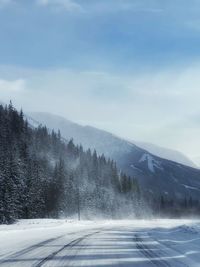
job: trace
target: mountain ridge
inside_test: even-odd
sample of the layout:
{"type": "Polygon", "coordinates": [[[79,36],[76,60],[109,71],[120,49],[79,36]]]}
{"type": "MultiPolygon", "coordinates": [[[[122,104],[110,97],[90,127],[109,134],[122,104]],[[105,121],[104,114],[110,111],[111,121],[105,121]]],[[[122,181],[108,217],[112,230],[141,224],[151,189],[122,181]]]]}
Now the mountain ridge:
{"type": "Polygon", "coordinates": [[[192,197],[196,199],[200,199],[199,193],[200,189],[200,170],[193,167],[187,166],[177,162],[159,157],[138,146],[131,142],[105,131],[89,126],[82,126],[65,119],[65,118],[47,113],[32,113],[28,115],[31,116],[36,120],[47,126],[48,128],[57,130],[60,129],[62,136],[68,140],[72,138],[76,144],[82,144],[84,149],[95,149],[98,154],[102,154],[116,161],[119,168],[128,175],[136,178],[143,191],[148,194],[154,194],[158,197],[164,195],[168,198],[173,198],[183,199],[186,197],[192,197]]]}
{"type": "MultiPolygon", "coordinates": [[[[198,166],[197,166],[186,156],[182,153],[178,151],[159,146],[151,143],[138,141],[130,140],[117,135],[110,132],[106,130],[103,130],[93,126],[87,125],[82,125],[78,123],[72,121],[62,116],[53,114],[46,112],[32,112],[27,115],[26,114],[27,119],[31,122],[31,120],[33,120],[31,124],[37,126],[41,124],[40,120],[42,120],[40,115],[44,115],[47,119],[47,117],[51,118],[53,117],[60,121],[58,122],[61,123],[66,123],[71,126],[74,126],[80,129],[80,127],[86,129],[96,131],[100,131],[112,136],[113,138],[117,138],[125,142],[131,146],[134,146],[144,150],[157,157],[177,163],[190,167],[198,169],[198,166]],[[182,162],[178,159],[176,160],[172,158],[165,156],[159,155],[163,153],[157,153],[153,151],[157,149],[159,149],[165,152],[166,151],[173,152],[184,157],[184,160],[189,162],[182,162]],[[38,119],[33,119],[33,117],[35,117],[38,119]]],[[[60,130],[60,128],[58,124],[55,128],[52,124],[50,128],[54,128],[56,130],[60,130]]],[[[45,124],[44,120],[43,123],[45,124]]],[[[81,141],[80,144],[82,144],[81,141]]],[[[87,147],[90,148],[92,147],[87,147]]]]}

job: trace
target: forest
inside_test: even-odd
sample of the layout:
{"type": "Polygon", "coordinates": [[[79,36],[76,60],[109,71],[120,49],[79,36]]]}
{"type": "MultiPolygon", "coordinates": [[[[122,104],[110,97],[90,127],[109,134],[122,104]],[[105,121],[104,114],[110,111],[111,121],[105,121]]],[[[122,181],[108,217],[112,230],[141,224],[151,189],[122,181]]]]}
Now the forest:
{"type": "Polygon", "coordinates": [[[61,135],[60,131],[57,132],[48,130],[47,127],[41,125],[36,128],[30,125],[23,114],[23,111],[18,112],[11,103],[8,105],[0,105],[0,223],[13,223],[18,219],[41,218],[53,218],[102,219],[116,219],[146,217],[176,217],[200,215],[200,205],[199,201],[186,196],[184,199],[170,199],[161,194],[159,198],[146,193],[139,186],[136,178],[128,176],[120,171],[112,159],[108,159],[103,155],[97,155],[96,151],[89,150],[84,151],[81,145],[75,145],[72,140],[65,140],[61,135]]]}
{"type": "Polygon", "coordinates": [[[138,215],[140,209],[141,201],[139,186],[134,178],[127,176],[119,171],[115,163],[110,159],[106,159],[104,155],[98,156],[96,152],[90,150],[84,151],[82,147],[74,145],[73,140],[64,140],[61,136],[60,132],[49,131],[46,127],[40,126],[35,128],[30,125],[25,118],[22,111],[18,112],[11,103],[5,106],[0,105],[0,223],[12,223],[18,219],[25,218],[70,218],[76,216],[80,219],[103,218],[119,218],[138,215]]]}

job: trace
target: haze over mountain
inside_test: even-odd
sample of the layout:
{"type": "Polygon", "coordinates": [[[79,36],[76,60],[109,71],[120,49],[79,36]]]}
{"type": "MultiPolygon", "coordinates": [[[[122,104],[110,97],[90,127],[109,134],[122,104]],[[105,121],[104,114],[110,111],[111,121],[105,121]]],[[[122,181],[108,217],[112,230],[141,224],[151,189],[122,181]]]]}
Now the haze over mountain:
{"type": "Polygon", "coordinates": [[[135,144],[144,149],[157,156],[183,164],[192,167],[197,168],[197,166],[195,163],[182,153],[178,151],[162,147],[159,146],[154,144],[143,142],[137,141],[133,141],[135,144]]]}
{"type": "Polygon", "coordinates": [[[195,166],[199,166],[197,167],[200,168],[200,157],[198,156],[192,158],[193,162],[197,165],[195,166]]]}
{"type": "MultiPolygon", "coordinates": [[[[95,149],[101,153],[107,153],[103,147],[105,145],[103,144],[100,145],[100,138],[99,134],[104,135],[109,134],[116,138],[117,136],[91,126],[82,126],[60,116],[48,113],[40,112],[34,112],[29,114],[30,115],[29,120],[33,119],[32,120],[32,125],[37,125],[41,123],[45,125],[51,129],[60,129],[63,135],[68,139],[73,138],[76,143],[80,143],[86,148],[90,148],[95,149]],[[90,138],[87,138],[87,131],[90,136],[90,138]],[[91,139],[91,134],[92,136],[92,142],[91,139]]],[[[126,140],[126,141],[136,145],[141,148],[159,157],[170,160],[192,167],[196,168],[197,166],[186,156],[182,153],[178,151],[158,146],[154,144],[138,141],[130,141],[126,140]]],[[[123,138],[118,137],[119,139],[123,138]]]]}
{"type": "MultiPolygon", "coordinates": [[[[41,123],[47,126],[48,128],[57,130],[60,129],[62,136],[67,139],[73,138],[74,142],[77,144],[82,144],[85,149],[87,148],[96,149],[97,153],[102,154],[115,160],[119,168],[127,174],[136,178],[144,192],[158,196],[164,195],[167,198],[172,199],[170,198],[182,199],[191,197],[195,199],[200,199],[200,170],[166,159],[157,156],[138,146],[133,143],[118,137],[108,132],[100,130],[90,126],[82,126],[65,119],[59,116],[46,113],[32,113],[28,115],[33,119],[29,119],[29,123],[37,125],[41,123]]],[[[184,158],[189,166],[192,163],[184,158]]],[[[160,153],[166,154],[166,150],[160,153]]],[[[173,152],[172,155],[177,154],[173,152]]]]}

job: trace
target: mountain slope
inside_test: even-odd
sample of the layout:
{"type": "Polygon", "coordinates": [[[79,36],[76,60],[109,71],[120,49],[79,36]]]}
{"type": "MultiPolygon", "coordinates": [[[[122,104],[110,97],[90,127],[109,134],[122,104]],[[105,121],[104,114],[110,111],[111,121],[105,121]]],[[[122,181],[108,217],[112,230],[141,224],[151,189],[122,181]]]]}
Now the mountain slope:
{"type": "Polygon", "coordinates": [[[165,159],[161,158],[150,153],[146,150],[139,147],[134,144],[107,132],[88,126],[81,126],[65,119],[61,117],[46,113],[33,113],[29,115],[39,123],[45,124],[48,128],[57,130],[60,129],[63,136],[67,139],[73,138],[75,143],[81,143],[85,149],[86,148],[96,149],[99,154],[104,153],[105,156],[114,159],[117,163],[118,167],[127,174],[136,177],[143,191],[160,197],[162,195],[169,199],[180,199],[189,198],[200,199],[200,170],[190,167],[165,159]]]}
{"type": "Polygon", "coordinates": [[[133,141],[135,144],[142,148],[159,157],[177,162],[190,167],[197,168],[197,165],[191,160],[182,153],[178,151],[162,147],[150,143],[142,142],[138,142],[133,141]]]}

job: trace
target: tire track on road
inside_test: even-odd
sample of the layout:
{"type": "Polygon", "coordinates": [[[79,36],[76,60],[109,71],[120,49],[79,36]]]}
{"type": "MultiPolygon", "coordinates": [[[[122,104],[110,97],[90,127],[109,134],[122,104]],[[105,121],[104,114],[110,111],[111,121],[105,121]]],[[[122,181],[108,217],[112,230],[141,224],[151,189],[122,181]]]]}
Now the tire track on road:
{"type": "Polygon", "coordinates": [[[41,261],[38,263],[34,265],[31,266],[33,267],[39,267],[44,266],[47,262],[51,260],[57,255],[64,250],[70,248],[72,248],[87,238],[91,236],[101,232],[101,231],[102,230],[98,231],[85,235],[82,237],[76,239],[70,242],[63,246],[59,249],[50,254],[41,261]]]}
{"type": "Polygon", "coordinates": [[[34,250],[38,248],[46,245],[54,241],[58,240],[64,236],[65,235],[60,235],[62,236],[59,236],[55,238],[51,238],[47,240],[40,242],[29,247],[21,250],[12,254],[5,256],[8,258],[0,260],[0,264],[2,264],[8,262],[12,259],[17,258],[26,254],[33,251],[34,250]]]}
{"type": "MultiPolygon", "coordinates": [[[[20,257],[25,255],[29,253],[34,251],[35,250],[43,247],[66,236],[72,236],[70,235],[80,234],[86,231],[84,230],[82,230],[78,232],[73,232],[57,236],[58,237],[48,239],[30,246],[14,253],[7,255],[2,259],[0,261],[0,265],[7,263],[15,259],[21,258],[20,257]]],[[[32,266],[36,266],[38,265],[34,265],[32,266]]],[[[98,230],[97,228],[96,230],[98,230]]]]}
{"type": "MultiPolygon", "coordinates": [[[[166,260],[161,258],[162,256],[165,257],[168,255],[161,255],[161,253],[156,253],[154,249],[149,248],[148,245],[145,244],[143,238],[138,235],[140,234],[136,234],[134,238],[134,240],[136,244],[137,249],[140,250],[143,255],[149,259],[151,263],[158,267],[174,267],[174,265],[172,265],[166,260]]],[[[176,261],[177,261],[177,266],[188,267],[190,267],[189,266],[181,262],[176,259],[173,260],[176,261]]],[[[159,246],[159,241],[158,244],[159,246]]]]}
{"type": "Polygon", "coordinates": [[[137,233],[134,238],[134,240],[136,244],[137,249],[147,258],[151,261],[150,262],[156,266],[161,267],[172,267],[167,261],[161,258],[159,254],[158,254],[147,246],[148,245],[144,244],[144,241],[137,233]]]}

